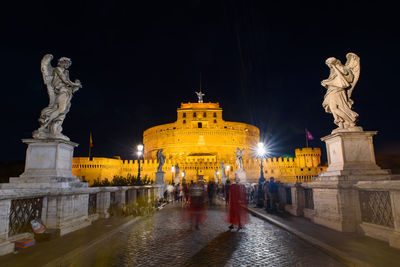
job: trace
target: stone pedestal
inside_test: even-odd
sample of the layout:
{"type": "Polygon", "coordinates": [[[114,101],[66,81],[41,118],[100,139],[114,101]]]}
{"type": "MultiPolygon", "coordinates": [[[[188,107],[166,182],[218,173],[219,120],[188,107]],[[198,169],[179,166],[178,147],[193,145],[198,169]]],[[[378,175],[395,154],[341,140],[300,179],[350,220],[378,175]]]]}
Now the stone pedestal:
{"type": "Polygon", "coordinates": [[[25,169],[24,173],[17,177],[11,177],[9,183],[0,185],[0,189],[35,189],[58,188],[77,188],[88,187],[88,184],[83,182],[72,174],[72,160],[74,147],[78,146],[78,144],[73,142],[60,139],[48,139],[44,140],[40,139],[23,139],[22,141],[28,145],[26,154],[25,169]]]}
{"type": "Polygon", "coordinates": [[[22,141],[28,145],[26,154],[25,171],[18,177],[11,177],[9,183],[0,184],[0,189],[24,190],[33,196],[43,197],[42,219],[46,227],[50,229],[58,229],[60,236],[90,225],[88,218],[88,201],[90,189],[87,182],[83,182],[72,174],[72,160],[74,147],[79,145],[70,141],[59,139],[23,139],[22,141]]]}
{"type": "Polygon", "coordinates": [[[158,186],[157,191],[157,196],[159,199],[164,198],[164,192],[166,191],[167,185],[165,182],[165,172],[156,172],[156,176],[155,185],[157,185],[158,186]]]}
{"type": "Polygon", "coordinates": [[[246,183],[247,181],[246,177],[246,173],[245,170],[241,170],[239,169],[235,171],[235,177],[238,177],[240,179],[240,183],[246,183]]]}
{"type": "Polygon", "coordinates": [[[349,232],[353,232],[357,230],[361,220],[358,192],[354,185],[359,181],[378,180],[390,179],[390,171],[382,169],[376,165],[372,138],[377,132],[352,131],[346,132],[336,132],[328,136],[321,138],[321,140],[326,142],[328,158],[328,166],[327,170],[319,175],[312,183],[308,183],[307,186],[313,189],[314,210],[314,215],[312,219],[315,223],[320,224],[339,231],[349,232]]]}

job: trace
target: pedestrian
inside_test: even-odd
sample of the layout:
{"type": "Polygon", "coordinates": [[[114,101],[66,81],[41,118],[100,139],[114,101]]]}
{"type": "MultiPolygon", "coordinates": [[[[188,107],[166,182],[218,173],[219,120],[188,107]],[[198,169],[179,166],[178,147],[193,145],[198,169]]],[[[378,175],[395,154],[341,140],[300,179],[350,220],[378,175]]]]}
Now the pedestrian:
{"type": "Polygon", "coordinates": [[[247,212],[246,197],[246,189],[244,185],[240,183],[240,179],[236,175],[235,179],[235,183],[230,186],[229,208],[228,213],[228,218],[227,220],[230,224],[229,229],[233,229],[235,224],[238,226],[238,230],[242,229],[243,225],[246,224],[249,219],[249,216],[247,212]]]}
{"type": "Polygon", "coordinates": [[[257,189],[257,198],[256,207],[259,208],[263,208],[264,206],[264,192],[263,187],[266,180],[264,177],[260,177],[258,182],[257,189]]]}
{"type": "Polygon", "coordinates": [[[231,187],[230,180],[228,179],[226,180],[225,189],[225,204],[228,205],[229,203],[229,199],[230,185],[231,187]]]}
{"type": "Polygon", "coordinates": [[[278,192],[276,183],[274,182],[274,178],[270,176],[270,180],[268,186],[268,194],[270,198],[270,211],[271,213],[275,213],[277,212],[278,196],[278,192]]]}
{"type": "Polygon", "coordinates": [[[187,182],[183,183],[182,187],[183,187],[184,200],[184,204],[187,205],[189,202],[189,187],[187,183],[185,183],[187,182]]]}
{"type": "Polygon", "coordinates": [[[209,205],[210,207],[214,205],[214,201],[215,189],[215,183],[212,181],[211,180],[208,184],[207,190],[209,202],[209,205]]]}
{"type": "Polygon", "coordinates": [[[190,223],[191,227],[195,225],[196,230],[198,230],[200,225],[206,218],[207,217],[204,203],[206,194],[205,191],[204,183],[201,181],[198,182],[193,184],[190,188],[190,192],[189,205],[185,216],[186,218],[190,223]]]}

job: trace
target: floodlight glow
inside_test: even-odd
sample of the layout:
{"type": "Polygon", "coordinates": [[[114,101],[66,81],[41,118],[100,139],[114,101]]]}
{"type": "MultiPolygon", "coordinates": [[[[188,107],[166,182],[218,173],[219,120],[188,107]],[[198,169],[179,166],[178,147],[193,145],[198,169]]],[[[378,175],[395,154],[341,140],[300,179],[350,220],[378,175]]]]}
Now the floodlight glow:
{"type": "Polygon", "coordinates": [[[171,172],[174,172],[175,171],[175,167],[173,165],[171,168],[171,172]]]}
{"type": "Polygon", "coordinates": [[[217,173],[218,176],[220,174],[218,170],[217,173]]]}
{"type": "Polygon", "coordinates": [[[226,167],[227,172],[228,171],[229,171],[230,166],[228,164],[226,167]]]}
{"type": "Polygon", "coordinates": [[[264,146],[264,143],[260,142],[257,145],[257,155],[260,157],[264,157],[266,153],[266,150],[264,146]]]}
{"type": "Polygon", "coordinates": [[[181,175],[183,176],[181,177],[185,177],[185,173],[183,171],[181,175]]]}
{"type": "Polygon", "coordinates": [[[142,152],[141,151],[137,151],[137,155],[140,157],[142,154],[142,152]]]}

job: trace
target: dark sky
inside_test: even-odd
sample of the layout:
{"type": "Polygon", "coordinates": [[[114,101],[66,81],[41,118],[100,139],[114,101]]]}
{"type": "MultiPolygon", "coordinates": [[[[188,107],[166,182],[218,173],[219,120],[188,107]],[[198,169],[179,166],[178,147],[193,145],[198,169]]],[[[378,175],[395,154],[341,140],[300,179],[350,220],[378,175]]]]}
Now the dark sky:
{"type": "Polygon", "coordinates": [[[19,2],[10,7],[2,4],[0,18],[0,69],[2,94],[0,106],[2,124],[0,161],[24,160],[26,146],[19,139],[31,137],[31,132],[39,127],[37,120],[41,110],[48,105],[48,98],[40,70],[40,60],[47,53],[53,54],[57,60],[61,56],[71,57],[73,63],[70,69],[71,80],[79,78],[84,87],[73,96],[71,109],[63,125],[64,133],[80,145],[75,151],[75,156],[88,156],[89,131],[93,132],[94,156],[110,156],[119,155],[126,159],[133,159],[133,147],[141,141],[143,131],[151,126],[176,121],[176,109],[181,102],[196,101],[194,91],[198,89],[201,71],[206,101],[220,102],[225,120],[251,123],[259,127],[263,137],[273,144],[275,155],[294,153],[294,148],[304,146],[304,128],[308,128],[316,139],[311,145],[325,148],[319,138],[329,134],[335,127],[331,114],[325,113],[321,105],[326,90],[319,82],[329,76],[329,70],[324,61],[331,56],[338,57],[344,64],[346,52],[354,52],[361,57],[361,77],[353,93],[354,110],[360,114],[359,125],[366,130],[379,130],[375,140],[376,153],[400,155],[398,91],[399,63],[399,43],[398,9],[382,1],[371,4],[361,1],[357,4],[346,1],[331,1],[327,4],[308,4],[302,1],[295,5],[285,1],[281,4],[264,1],[143,1],[128,5],[99,0],[94,2],[48,1],[32,1],[29,5],[19,2]]]}

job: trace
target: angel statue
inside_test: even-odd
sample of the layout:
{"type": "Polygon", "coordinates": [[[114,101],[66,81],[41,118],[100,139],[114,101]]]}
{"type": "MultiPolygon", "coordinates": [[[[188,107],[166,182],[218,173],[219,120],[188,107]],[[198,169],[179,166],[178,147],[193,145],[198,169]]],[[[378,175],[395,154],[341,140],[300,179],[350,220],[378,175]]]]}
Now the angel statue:
{"type": "Polygon", "coordinates": [[[243,161],[243,157],[245,149],[244,147],[242,150],[237,147],[237,151],[233,153],[237,154],[236,155],[236,163],[238,167],[238,170],[244,170],[243,161]]]}
{"type": "Polygon", "coordinates": [[[333,57],[327,58],[326,63],[330,69],[330,74],[328,79],[322,81],[321,85],[327,89],[322,105],[327,113],[332,113],[334,118],[334,122],[338,127],[338,129],[348,129],[356,126],[356,122],[359,115],[351,109],[354,102],[351,98],[352,93],[360,75],[360,59],[355,53],[349,53],[346,55],[347,61],[344,66],[340,60],[333,57]]]}
{"type": "Polygon", "coordinates": [[[198,103],[203,103],[203,97],[205,94],[204,95],[201,91],[199,92],[195,92],[198,97],[198,103]]]}
{"type": "Polygon", "coordinates": [[[157,159],[159,163],[157,170],[157,172],[162,172],[162,168],[165,163],[165,156],[162,154],[163,150],[164,149],[159,149],[157,152],[157,159]]]}
{"type": "Polygon", "coordinates": [[[33,138],[38,139],[59,139],[70,140],[67,136],[63,135],[61,126],[70,108],[70,103],[73,93],[77,91],[82,86],[79,80],[71,81],[69,77],[69,73],[68,68],[71,66],[72,62],[69,58],[63,57],[59,58],[57,67],[53,68],[51,64],[53,57],[51,54],[46,54],[41,61],[41,69],[44,82],[47,87],[49,98],[49,105],[40,112],[39,122],[40,126],[39,129],[33,132],[33,138]]]}

